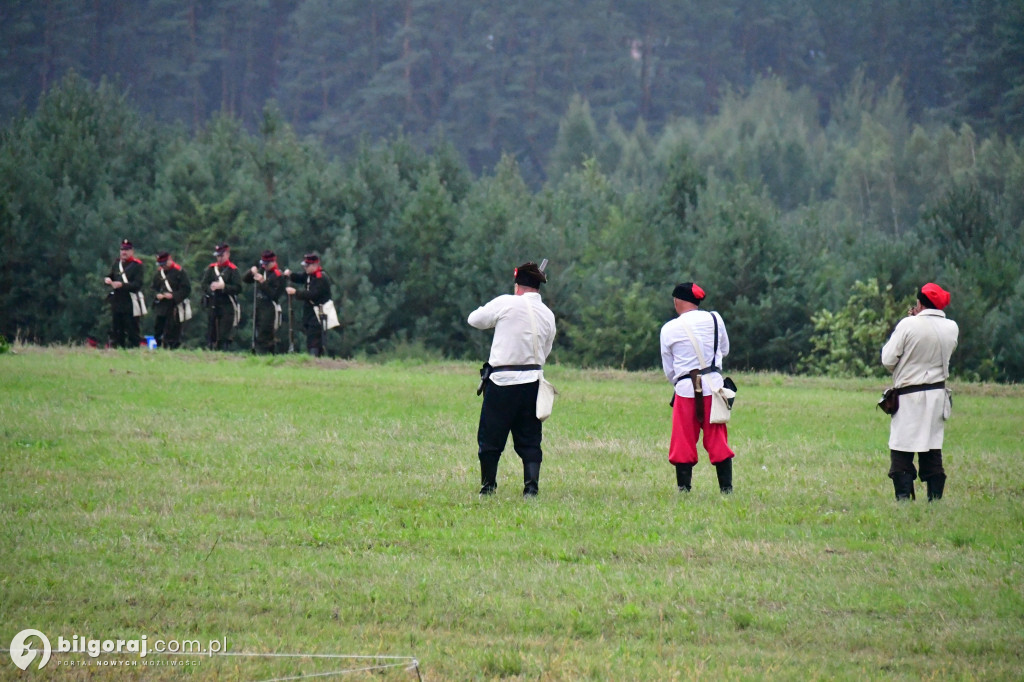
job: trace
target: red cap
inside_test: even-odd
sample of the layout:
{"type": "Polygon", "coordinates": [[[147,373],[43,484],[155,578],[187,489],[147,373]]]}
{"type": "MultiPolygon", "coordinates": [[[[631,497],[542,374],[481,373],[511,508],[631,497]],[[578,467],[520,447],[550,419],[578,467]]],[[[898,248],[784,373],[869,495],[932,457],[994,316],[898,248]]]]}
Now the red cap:
{"type": "Polygon", "coordinates": [[[945,308],[950,302],[951,297],[950,293],[935,283],[928,283],[921,287],[920,293],[930,301],[935,308],[941,310],[945,308]]]}

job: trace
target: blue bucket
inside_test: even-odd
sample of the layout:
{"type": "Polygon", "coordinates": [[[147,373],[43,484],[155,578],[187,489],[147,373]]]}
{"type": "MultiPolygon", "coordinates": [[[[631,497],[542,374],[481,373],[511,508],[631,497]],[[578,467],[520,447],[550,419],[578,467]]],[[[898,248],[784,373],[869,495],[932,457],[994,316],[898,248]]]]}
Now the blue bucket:
{"type": "Polygon", "coordinates": [[[153,350],[157,349],[157,344],[156,340],[154,336],[145,336],[146,342],[147,342],[147,346],[149,350],[153,350]]]}

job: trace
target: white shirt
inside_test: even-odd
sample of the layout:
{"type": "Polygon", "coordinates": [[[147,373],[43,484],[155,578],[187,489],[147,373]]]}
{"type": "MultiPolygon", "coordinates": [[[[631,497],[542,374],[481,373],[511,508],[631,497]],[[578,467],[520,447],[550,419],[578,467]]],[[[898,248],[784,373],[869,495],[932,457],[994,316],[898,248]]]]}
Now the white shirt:
{"type": "MultiPolygon", "coordinates": [[[[691,369],[700,369],[701,365],[692,341],[685,330],[689,328],[700,347],[706,364],[722,368],[722,360],[729,352],[730,348],[728,335],[723,322],[719,314],[697,309],[685,312],[662,326],[660,337],[662,362],[664,372],[669,381],[673,381],[681,375],[687,375],[691,369]],[[714,355],[714,336],[716,323],[718,327],[718,352],[714,355]]],[[[709,395],[710,390],[721,388],[723,384],[723,379],[719,371],[702,376],[702,384],[705,388],[704,395],[709,395]]],[[[694,388],[690,380],[684,379],[675,383],[675,393],[681,397],[694,398],[694,388]]]]}
{"type": "MultiPolygon", "coordinates": [[[[556,331],[554,315],[543,303],[539,293],[528,292],[521,295],[502,295],[473,311],[468,318],[468,324],[479,329],[495,329],[488,361],[491,366],[543,364],[551,350],[556,331]],[[533,309],[538,337],[535,344],[529,307],[533,309]]],[[[540,370],[495,372],[491,376],[491,381],[497,385],[509,385],[529,383],[539,380],[540,370]]]]}

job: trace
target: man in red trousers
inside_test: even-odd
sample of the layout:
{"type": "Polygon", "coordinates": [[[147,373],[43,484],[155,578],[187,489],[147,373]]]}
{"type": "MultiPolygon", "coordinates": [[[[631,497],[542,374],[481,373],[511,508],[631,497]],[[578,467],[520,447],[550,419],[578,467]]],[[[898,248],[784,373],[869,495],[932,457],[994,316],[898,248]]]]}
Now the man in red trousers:
{"type": "Polygon", "coordinates": [[[699,309],[706,294],[696,283],[688,282],[675,286],[673,300],[677,317],[664,325],[660,333],[661,354],[665,375],[674,384],[673,425],[670,446],[669,461],[675,466],[678,489],[682,492],[690,492],[693,466],[698,462],[697,442],[703,430],[703,445],[716,469],[721,493],[732,493],[732,460],[734,453],[728,444],[726,424],[711,423],[711,392],[723,387],[722,358],[729,353],[729,339],[721,315],[699,309]]]}

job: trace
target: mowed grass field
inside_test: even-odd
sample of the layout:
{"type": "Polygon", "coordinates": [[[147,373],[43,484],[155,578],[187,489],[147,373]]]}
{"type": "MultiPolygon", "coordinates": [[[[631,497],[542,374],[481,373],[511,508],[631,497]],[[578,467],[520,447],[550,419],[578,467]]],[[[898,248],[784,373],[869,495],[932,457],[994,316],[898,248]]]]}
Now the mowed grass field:
{"type": "MultiPolygon", "coordinates": [[[[885,382],[733,374],[740,388],[729,437],[736,451],[734,495],[723,498],[703,451],[691,495],[679,495],[667,457],[670,385],[658,374],[549,368],[546,374],[561,392],[546,430],[539,499],[522,500],[522,466],[509,445],[501,462],[497,495],[478,499],[476,364],[397,362],[380,365],[232,355],[21,347],[0,357],[0,647],[26,627],[69,638],[225,639],[231,653],[386,654],[415,657],[425,680],[1022,679],[1024,665],[1024,388],[955,383],[954,414],[946,433],[947,499],[896,505],[888,477],[887,418],[873,406],[885,382]]],[[[87,656],[58,655],[42,670],[16,670],[5,652],[0,672],[5,679],[273,679],[362,667],[366,663],[314,658],[199,657],[190,668],[100,668],[87,656]],[[83,667],[57,666],[55,660],[93,663],[83,667]]],[[[398,667],[343,679],[416,679],[416,672],[398,667]]]]}

